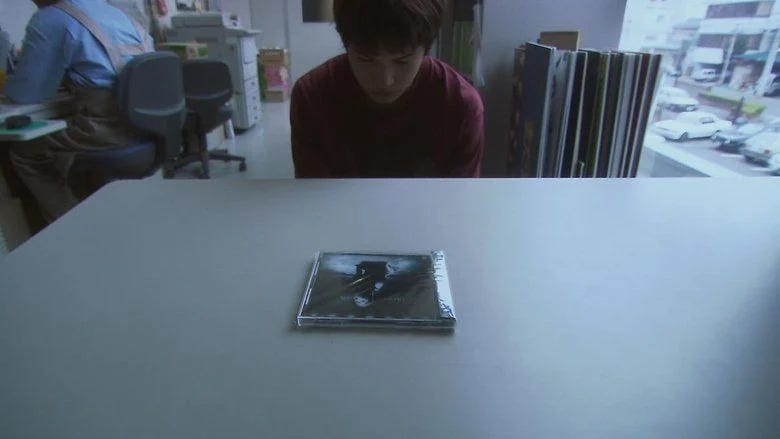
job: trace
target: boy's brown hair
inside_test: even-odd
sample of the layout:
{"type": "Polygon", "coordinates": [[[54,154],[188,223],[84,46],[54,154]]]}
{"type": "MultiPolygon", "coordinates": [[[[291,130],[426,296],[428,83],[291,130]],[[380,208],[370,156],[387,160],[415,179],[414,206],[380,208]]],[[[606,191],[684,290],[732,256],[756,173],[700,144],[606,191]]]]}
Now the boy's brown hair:
{"type": "Polygon", "coordinates": [[[399,51],[422,46],[429,51],[440,30],[446,0],[334,0],[334,13],[337,30],[345,47],[353,45],[365,50],[374,51],[381,49],[389,51],[399,51]]]}

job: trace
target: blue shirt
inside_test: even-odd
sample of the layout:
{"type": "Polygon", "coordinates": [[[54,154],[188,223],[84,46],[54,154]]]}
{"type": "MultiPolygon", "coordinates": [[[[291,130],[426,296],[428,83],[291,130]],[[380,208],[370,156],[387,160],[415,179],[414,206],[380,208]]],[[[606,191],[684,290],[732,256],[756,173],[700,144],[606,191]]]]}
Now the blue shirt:
{"type": "MultiPolygon", "coordinates": [[[[104,48],[86,28],[65,12],[55,7],[45,7],[38,10],[29,21],[22,49],[22,55],[3,91],[6,96],[19,103],[37,103],[53,97],[65,76],[77,87],[100,88],[112,88],[116,82],[117,75],[104,48]]],[[[116,45],[131,44],[140,44],[142,40],[129,18],[121,11],[109,5],[103,0],[64,0],[73,4],[100,26],[116,45]]]]}

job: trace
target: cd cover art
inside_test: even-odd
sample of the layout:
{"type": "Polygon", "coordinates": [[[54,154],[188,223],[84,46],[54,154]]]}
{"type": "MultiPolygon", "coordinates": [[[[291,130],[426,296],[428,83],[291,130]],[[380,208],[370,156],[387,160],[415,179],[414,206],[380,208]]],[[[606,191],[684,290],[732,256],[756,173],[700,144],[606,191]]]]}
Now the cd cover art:
{"type": "Polygon", "coordinates": [[[346,325],[369,326],[409,326],[451,328],[456,323],[443,251],[437,251],[430,254],[412,255],[394,255],[343,253],[320,253],[315,260],[310,278],[298,313],[298,325],[303,326],[341,326],[346,325]]]}

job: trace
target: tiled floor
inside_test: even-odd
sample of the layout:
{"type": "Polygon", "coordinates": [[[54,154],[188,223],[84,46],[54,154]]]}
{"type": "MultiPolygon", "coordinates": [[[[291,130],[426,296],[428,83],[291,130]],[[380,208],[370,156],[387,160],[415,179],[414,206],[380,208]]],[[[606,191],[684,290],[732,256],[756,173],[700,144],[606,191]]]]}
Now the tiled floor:
{"type": "MultiPolygon", "coordinates": [[[[246,157],[247,161],[247,172],[239,172],[237,162],[228,164],[217,161],[210,161],[211,179],[227,178],[246,179],[282,179],[294,177],[294,170],[292,161],[290,141],[289,106],[289,101],[282,103],[264,103],[262,120],[258,125],[242,133],[237,133],[235,139],[227,140],[223,146],[227,148],[230,153],[246,157]]],[[[200,164],[192,164],[177,173],[177,178],[197,178],[200,171],[200,164]]]]}

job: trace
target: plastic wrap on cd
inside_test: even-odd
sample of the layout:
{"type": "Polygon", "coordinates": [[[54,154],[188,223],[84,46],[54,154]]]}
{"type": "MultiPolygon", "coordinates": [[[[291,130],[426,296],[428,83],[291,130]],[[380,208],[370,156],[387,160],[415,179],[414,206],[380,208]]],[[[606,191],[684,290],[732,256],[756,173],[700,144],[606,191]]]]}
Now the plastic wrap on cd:
{"type": "Polygon", "coordinates": [[[457,321],[451,293],[444,251],[435,251],[428,254],[413,254],[401,255],[346,253],[317,253],[297,317],[297,325],[302,326],[410,327],[415,328],[452,329],[457,321]]]}

